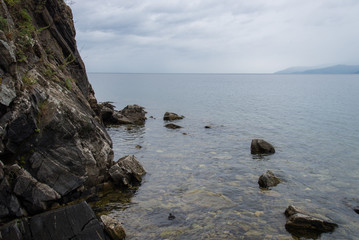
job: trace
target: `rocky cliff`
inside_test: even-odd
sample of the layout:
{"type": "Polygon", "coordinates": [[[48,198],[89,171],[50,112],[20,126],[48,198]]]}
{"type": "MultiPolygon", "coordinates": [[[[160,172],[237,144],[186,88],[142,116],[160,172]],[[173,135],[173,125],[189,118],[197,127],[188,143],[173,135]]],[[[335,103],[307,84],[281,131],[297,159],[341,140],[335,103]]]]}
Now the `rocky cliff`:
{"type": "Polygon", "coordinates": [[[92,88],[87,78],[85,67],[77,49],[71,9],[61,0],[0,0],[0,192],[0,223],[19,217],[35,214],[49,209],[53,206],[65,203],[79,196],[86,190],[107,180],[109,167],[113,164],[112,143],[100,119],[98,105],[92,88]]]}

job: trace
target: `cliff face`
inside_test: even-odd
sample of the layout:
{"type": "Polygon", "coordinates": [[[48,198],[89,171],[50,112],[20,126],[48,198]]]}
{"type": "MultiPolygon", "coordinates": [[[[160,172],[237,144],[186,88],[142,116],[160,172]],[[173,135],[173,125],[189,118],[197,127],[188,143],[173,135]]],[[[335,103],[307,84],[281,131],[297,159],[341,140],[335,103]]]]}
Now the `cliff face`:
{"type": "Polygon", "coordinates": [[[113,161],[112,143],[99,117],[98,105],[92,88],[87,79],[85,68],[76,46],[74,25],[70,8],[61,0],[0,0],[0,223],[10,219],[44,211],[50,208],[52,204],[65,202],[79,195],[87,189],[107,180],[107,171],[113,161]]]}

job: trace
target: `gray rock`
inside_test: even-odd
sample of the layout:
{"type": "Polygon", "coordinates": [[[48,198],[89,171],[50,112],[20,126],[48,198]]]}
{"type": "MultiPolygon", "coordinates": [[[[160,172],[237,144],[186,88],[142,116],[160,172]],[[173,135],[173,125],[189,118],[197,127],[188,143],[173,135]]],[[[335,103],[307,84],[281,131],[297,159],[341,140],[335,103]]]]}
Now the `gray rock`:
{"type": "Polygon", "coordinates": [[[48,209],[47,202],[58,200],[61,196],[53,189],[47,185],[39,182],[34,178],[25,170],[21,168],[16,164],[9,167],[9,170],[16,178],[14,182],[14,188],[13,190],[14,194],[24,200],[24,204],[29,212],[32,213],[40,212],[48,209]]]}
{"type": "Polygon", "coordinates": [[[277,177],[276,177],[272,171],[268,170],[266,173],[262,174],[259,178],[258,183],[261,188],[268,188],[273,187],[280,183],[282,181],[277,177]]]}
{"type": "Polygon", "coordinates": [[[185,116],[181,116],[175,113],[170,112],[166,112],[164,115],[163,120],[167,121],[171,121],[183,119],[184,117],[185,116]]]}
{"type": "Polygon", "coordinates": [[[120,111],[121,114],[130,120],[133,124],[137,125],[141,125],[145,124],[146,118],[145,116],[146,112],[144,111],[144,107],[142,107],[138,105],[129,105],[124,108],[124,109],[120,111]]]}
{"type": "Polygon", "coordinates": [[[166,123],[165,127],[171,129],[176,129],[183,128],[181,126],[171,123],[167,124],[166,123]]]}
{"type": "Polygon", "coordinates": [[[134,155],[130,155],[122,158],[118,160],[118,162],[110,168],[109,173],[111,177],[115,184],[122,186],[129,187],[142,181],[142,177],[144,176],[146,172],[134,155]]]}
{"type": "Polygon", "coordinates": [[[0,181],[3,179],[4,175],[4,163],[3,165],[2,161],[0,161],[0,181]]]}
{"type": "Polygon", "coordinates": [[[102,225],[86,202],[83,202],[78,204],[58,209],[40,214],[28,219],[27,218],[15,221],[0,227],[0,232],[2,236],[2,239],[6,240],[29,239],[27,240],[48,239],[54,240],[71,239],[96,240],[100,239],[107,240],[111,239],[106,234],[102,225]]]}
{"type": "Polygon", "coordinates": [[[311,216],[307,213],[302,210],[290,205],[285,212],[287,219],[285,226],[286,230],[292,234],[298,237],[313,237],[317,238],[321,233],[333,232],[338,225],[332,222],[331,222],[311,216]]]}
{"type": "Polygon", "coordinates": [[[112,239],[113,240],[121,240],[125,239],[126,235],[125,231],[120,222],[117,220],[108,216],[104,215],[103,214],[100,218],[104,225],[106,231],[112,239]]]}
{"type": "Polygon", "coordinates": [[[14,49],[6,42],[0,39],[0,56],[1,54],[0,61],[0,67],[2,67],[4,69],[9,71],[9,68],[11,64],[16,62],[16,58],[15,56],[14,49]]]}
{"type": "Polygon", "coordinates": [[[15,195],[13,194],[12,189],[7,179],[3,178],[0,182],[0,223],[5,222],[13,218],[15,218],[22,217],[26,215],[26,211],[23,210],[20,205],[19,201],[15,195]]]}
{"type": "Polygon", "coordinates": [[[275,149],[274,148],[271,144],[267,142],[262,139],[253,139],[251,143],[251,154],[271,154],[275,153],[275,149]]]}

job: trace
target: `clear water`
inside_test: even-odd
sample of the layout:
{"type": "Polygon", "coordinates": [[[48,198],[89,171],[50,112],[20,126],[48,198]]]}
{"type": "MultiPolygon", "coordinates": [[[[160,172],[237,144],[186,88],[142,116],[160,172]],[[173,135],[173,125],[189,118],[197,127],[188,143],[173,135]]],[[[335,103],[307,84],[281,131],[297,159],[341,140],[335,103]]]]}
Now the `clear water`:
{"type": "Polygon", "coordinates": [[[351,209],[359,204],[359,93],[359,75],[237,75],[215,74],[88,74],[99,101],[113,101],[117,108],[121,109],[129,104],[138,104],[146,108],[148,119],[144,127],[107,129],[113,140],[116,159],[129,154],[134,154],[148,172],[137,191],[127,192],[126,197],[109,196],[108,204],[98,210],[108,210],[110,215],[121,220],[126,230],[128,239],[294,239],[284,228],[286,219],[283,213],[287,206],[291,204],[327,218],[337,223],[339,227],[331,234],[322,234],[320,239],[357,239],[359,235],[359,216],[351,209]],[[276,154],[259,158],[250,154],[250,143],[253,138],[263,138],[275,146],[276,154]],[[263,190],[258,187],[258,177],[269,169],[285,181],[270,190],[263,190]],[[184,128],[177,130],[166,129],[162,118],[166,111],[175,112],[186,117],[177,123],[184,128]],[[177,217],[173,220],[168,220],[169,212],[177,217]],[[212,129],[205,129],[205,125],[211,125],[212,129]],[[138,150],[137,145],[143,146],[138,150]]]}

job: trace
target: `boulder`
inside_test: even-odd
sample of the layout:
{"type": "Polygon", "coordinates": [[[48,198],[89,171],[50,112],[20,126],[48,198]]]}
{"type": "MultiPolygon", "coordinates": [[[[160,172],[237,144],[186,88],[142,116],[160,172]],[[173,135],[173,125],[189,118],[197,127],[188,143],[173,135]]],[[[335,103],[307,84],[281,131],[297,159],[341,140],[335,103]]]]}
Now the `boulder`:
{"type": "Polygon", "coordinates": [[[60,240],[65,239],[72,239],[95,240],[102,239],[107,240],[111,239],[106,234],[103,226],[99,220],[97,219],[95,214],[86,202],[82,202],[78,204],[50,211],[28,218],[11,222],[1,227],[0,228],[0,232],[2,239],[7,240],[27,239],[31,240],[42,239],[60,240]]]}
{"type": "Polygon", "coordinates": [[[271,154],[275,153],[275,149],[274,148],[271,144],[267,142],[262,139],[253,139],[251,143],[251,154],[271,154]]]}
{"type": "Polygon", "coordinates": [[[131,121],[133,124],[137,125],[141,125],[145,124],[146,118],[145,116],[146,112],[144,111],[144,107],[142,107],[138,105],[134,104],[136,105],[130,105],[126,106],[123,110],[119,111],[120,113],[121,114],[131,121]]]}
{"type": "Polygon", "coordinates": [[[121,240],[125,239],[126,235],[125,231],[120,222],[117,220],[108,216],[104,215],[103,214],[100,218],[103,223],[105,227],[105,229],[108,234],[112,239],[113,240],[121,240]]]}
{"type": "Polygon", "coordinates": [[[318,237],[322,233],[333,232],[338,225],[334,223],[318,218],[311,216],[307,213],[300,209],[294,206],[290,205],[285,211],[285,216],[286,214],[287,220],[285,226],[286,230],[292,234],[299,237],[318,237]]]}
{"type": "Polygon", "coordinates": [[[169,123],[170,124],[166,124],[165,127],[171,129],[178,129],[183,127],[180,126],[175,124],[169,123]]]}
{"type": "Polygon", "coordinates": [[[163,120],[167,121],[171,121],[183,119],[184,117],[185,116],[181,116],[175,113],[170,112],[166,112],[164,115],[163,120]]]}
{"type": "Polygon", "coordinates": [[[262,174],[259,178],[258,183],[261,188],[268,188],[273,187],[280,183],[282,181],[277,177],[276,177],[272,171],[268,170],[266,173],[262,174]]]}
{"type": "Polygon", "coordinates": [[[144,176],[146,172],[134,155],[128,155],[118,160],[118,162],[110,168],[109,173],[111,177],[115,184],[121,186],[130,187],[133,185],[138,184],[142,181],[142,177],[144,176]]]}
{"type": "Polygon", "coordinates": [[[357,214],[359,214],[359,206],[353,209],[357,214]]]}

